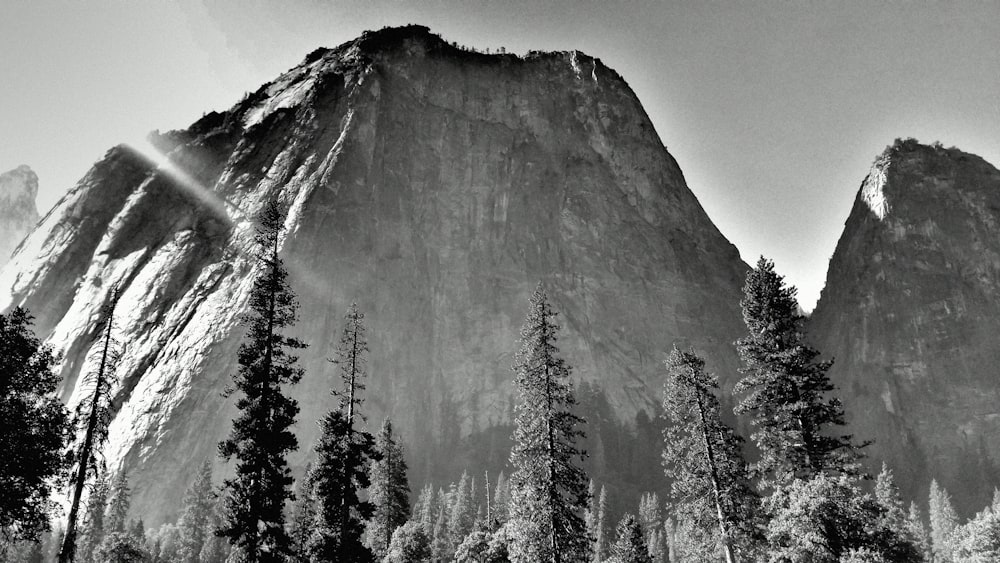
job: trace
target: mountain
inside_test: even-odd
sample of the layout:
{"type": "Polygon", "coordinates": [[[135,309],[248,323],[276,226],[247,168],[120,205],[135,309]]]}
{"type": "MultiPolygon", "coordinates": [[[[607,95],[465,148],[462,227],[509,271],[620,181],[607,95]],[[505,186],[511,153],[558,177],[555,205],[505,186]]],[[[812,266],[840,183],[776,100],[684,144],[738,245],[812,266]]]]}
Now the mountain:
{"type": "Polygon", "coordinates": [[[38,177],[27,165],[22,165],[14,169],[0,174],[0,268],[7,262],[13,251],[25,236],[38,222],[39,216],[36,206],[36,197],[38,189],[38,177]]]}
{"type": "Polygon", "coordinates": [[[137,512],[153,525],[175,516],[182,491],[230,428],[234,398],[224,399],[244,330],[240,323],[256,268],[251,252],[252,218],[266,201],[277,200],[289,211],[282,251],[302,308],[295,332],[310,345],[300,356],[307,376],[291,391],[301,404],[293,466],[300,470],[318,433],[315,421],[334,405],[332,356],[346,308],[355,300],[367,317],[371,350],[366,410],[372,427],[388,414],[405,437],[415,487],[427,479],[454,479],[462,469],[502,468],[510,438],[512,359],[530,293],[541,280],[561,314],[561,351],[574,368],[591,422],[592,464],[624,466],[637,489],[642,479],[660,484],[659,433],[649,418],[660,410],[663,357],[675,342],[707,354],[711,366],[730,387],[738,362],[731,345],[743,328],[738,304],[746,266],[703,211],[626,81],[598,60],[578,52],[487,55],[458,48],[418,25],[371,32],[333,49],[322,49],[226,111],[206,115],[186,130],[150,135],[150,147],[116,146],[65,196],[0,275],[0,308],[23,303],[37,316],[37,328],[62,354],[62,392],[71,406],[83,398],[80,374],[88,369],[112,286],[122,288],[114,332],[123,349],[116,414],[106,452],[111,469],[128,469],[137,512]],[[640,433],[646,440],[629,454],[614,429],[640,433]],[[652,468],[621,461],[632,454],[652,468]]]}
{"type": "Polygon", "coordinates": [[[816,347],[836,360],[829,374],[841,390],[852,430],[860,437],[876,439],[869,452],[874,470],[882,458],[891,465],[904,492],[924,503],[932,477],[953,494],[958,509],[967,515],[982,508],[1000,482],[996,452],[1000,444],[1000,301],[1000,171],[979,157],[955,149],[921,145],[911,140],[896,142],[877,159],[861,187],[830,264],[826,285],[808,327],[816,347]]]}

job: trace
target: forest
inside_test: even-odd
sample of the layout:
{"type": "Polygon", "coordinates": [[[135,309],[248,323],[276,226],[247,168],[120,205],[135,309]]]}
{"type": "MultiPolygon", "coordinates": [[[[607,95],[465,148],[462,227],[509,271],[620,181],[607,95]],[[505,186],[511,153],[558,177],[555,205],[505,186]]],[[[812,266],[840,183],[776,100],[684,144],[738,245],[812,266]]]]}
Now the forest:
{"type": "Polygon", "coordinates": [[[128,472],[110,472],[102,455],[115,407],[116,366],[121,344],[115,340],[113,298],[94,350],[96,370],[85,375],[88,397],[70,412],[56,396],[58,355],[32,333],[30,312],[18,307],[0,316],[0,560],[10,562],[151,563],[296,562],[627,563],[766,562],[810,563],[913,562],[956,563],[1000,561],[1000,491],[972,519],[960,520],[945,489],[930,481],[927,498],[905,503],[889,467],[869,476],[861,464],[868,441],[845,432],[845,411],[818,351],[806,344],[796,292],[763,256],[747,274],[741,304],[747,333],[734,344],[742,362],[741,378],[727,398],[697,350],[672,349],[664,362],[662,408],[655,420],[642,415],[629,433],[604,420],[608,410],[591,386],[574,384],[571,364],[560,354],[558,315],[541,282],[530,298],[512,371],[516,398],[504,472],[469,466],[446,482],[409,483],[406,448],[391,420],[369,421],[365,407],[369,349],[364,312],[351,305],[332,362],[337,406],[318,421],[321,433],[304,476],[295,479],[286,456],[302,446],[292,431],[300,408],[286,392],[304,377],[295,352],[308,344],[286,333],[296,322],[298,304],[279,253],[285,216],[276,202],[258,215],[255,241],[257,268],[233,381],[228,391],[239,413],[217,451],[233,476],[217,482],[209,459],[195,469],[177,521],[149,529],[131,508],[128,472]],[[602,453],[617,469],[595,480],[586,437],[603,425],[605,447],[634,452],[655,443],[659,463],[647,463],[648,457],[602,453]],[[742,437],[732,420],[743,420],[752,432],[742,437]],[[635,491],[635,482],[660,484],[650,490],[635,491]]]}

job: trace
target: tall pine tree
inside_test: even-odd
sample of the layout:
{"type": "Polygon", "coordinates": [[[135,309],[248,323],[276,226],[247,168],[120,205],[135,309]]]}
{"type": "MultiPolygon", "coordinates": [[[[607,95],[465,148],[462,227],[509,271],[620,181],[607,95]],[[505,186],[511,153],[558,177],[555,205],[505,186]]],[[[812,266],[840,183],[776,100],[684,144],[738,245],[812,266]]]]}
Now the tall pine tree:
{"type": "Polygon", "coordinates": [[[131,491],[129,487],[127,474],[124,470],[120,470],[116,476],[110,487],[110,494],[106,513],[105,528],[107,534],[125,532],[126,530],[131,501],[131,491]]]}
{"type": "Polygon", "coordinates": [[[718,388],[717,378],[704,370],[704,360],[692,352],[683,352],[674,348],[665,363],[668,371],[663,403],[667,424],[663,457],[665,472],[672,479],[670,501],[676,517],[691,521],[696,535],[691,539],[700,546],[706,558],[721,544],[727,563],[739,560],[749,561],[761,535],[756,507],[759,501],[751,488],[746,464],[741,453],[742,439],[720,418],[720,405],[715,393],[718,388]]]}
{"type": "Polygon", "coordinates": [[[100,344],[88,362],[97,365],[96,369],[87,373],[83,383],[90,388],[90,397],[78,405],[75,417],[78,432],[82,434],[82,440],[74,453],[76,467],[71,478],[72,486],[70,509],[58,559],[59,563],[67,563],[74,560],[76,547],[78,516],[82,496],[89,477],[103,469],[103,459],[100,454],[102,448],[108,437],[108,427],[112,418],[112,392],[117,382],[115,372],[120,356],[118,342],[112,337],[114,314],[118,299],[118,289],[115,285],[111,289],[109,301],[104,308],[105,324],[103,328],[100,344]]]}
{"type": "Polygon", "coordinates": [[[233,390],[241,393],[235,405],[240,412],[227,439],[220,443],[219,452],[224,459],[236,458],[235,476],[222,484],[225,501],[224,521],[217,533],[226,537],[248,563],[282,561],[287,552],[289,540],[284,527],[284,504],[292,495],[290,488],[293,480],[286,462],[286,455],[297,448],[297,441],[291,429],[299,409],[296,401],[285,394],[283,387],[297,383],[303,375],[293,351],[306,347],[301,341],[283,334],[281,330],[295,323],[298,305],[294,294],[287,283],[287,273],[279,256],[284,219],[276,203],[270,202],[259,215],[255,241],[259,271],[249,297],[250,311],[244,318],[249,325],[246,339],[240,347],[238,356],[239,370],[235,376],[233,390]]]}
{"type": "Polygon", "coordinates": [[[51,496],[52,481],[64,470],[65,460],[62,453],[70,436],[69,414],[54,393],[60,377],[52,370],[56,359],[51,351],[31,331],[31,317],[25,309],[17,307],[6,315],[0,314],[0,492],[0,536],[7,540],[25,539],[35,541],[49,528],[49,519],[55,506],[51,496]]]}
{"type": "Polygon", "coordinates": [[[588,539],[581,513],[587,505],[587,478],[578,464],[584,456],[575,443],[584,434],[577,427],[584,421],[571,412],[576,403],[570,379],[570,368],[560,356],[556,346],[558,326],[555,322],[556,313],[539,283],[530,300],[530,309],[521,331],[521,345],[513,367],[516,385],[519,393],[510,461],[514,469],[511,479],[510,559],[515,563],[558,563],[582,560],[588,552],[588,539]]]}
{"type": "Polygon", "coordinates": [[[317,460],[312,472],[313,492],[317,502],[316,523],[308,545],[312,561],[365,562],[373,560],[373,553],[361,543],[365,522],[372,517],[374,507],[370,501],[362,500],[359,493],[370,485],[368,470],[372,461],[380,459],[371,434],[356,427],[356,419],[363,419],[358,409],[362,404],[368,349],[363,315],[354,303],[345,317],[346,325],[333,361],[339,368],[342,388],[332,390],[340,400],[339,407],[325,416],[321,423],[321,438],[316,446],[317,460]]]}
{"type": "Polygon", "coordinates": [[[94,561],[93,556],[105,537],[105,514],[110,488],[105,474],[100,474],[94,482],[87,500],[87,508],[80,538],[79,560],[83,563],[90,563],[94,561]]]}
{"type": "Polygon", "coordinates": [[[651,559],[645,539],[642,527],[633,514],[625,514],[619,523],[616,532],[616,538],[610,549],[610,556],[606,563],[651,563],[651,559]]]}
{"type": "Polygon", "coordinates": [[[929,514],[931,542],[935,563],[952,563],[954,547],[953,536],[958,525],[958,518],[951,501],[950,494],[944,489],[939,486],[936,480],[932,480],[930,487],[929,500],[929,514]]]}
{"type": "Polygon", "coordinates": [[[747,274],[741,305],[748,335],[735,344],[744,363],[743,376],[733,391],[744,396],[735,409],[737,414],[748,414],[756,430],[752,435],[761,454],[756,465],[763,489],[795,477],[807,479],[820,474],[856,473],[859,452],[850,435],[838,435],[834,431],[845,424],[843,407],[839,399],[827,396],[834,388],[826,374],[832,362],[816,362],[819,352],[803,343],[803,318],[799,312],[795,288],[786,286],[781,276],[775,272],[773,262],[761,257],[756,267],[747,274]]]}
{"type": "Polygon", "coordinates": [[[206,541],[215,501],[215,494],[212,484],[212,469],[210,460],[206,460],[202,465],[195,479],[191,484],[185,494],[183,512],[178,522],[180,537],[180,545],[179,555],[181,559],[180,563],[199,563],[199,558],[206,541]]]}
{"type": "Polygon", "coordinates": [[[393,532],[410,518],[411,513],[409,501],[410,490],[407,475],[407,466],[402,445],[397,442],[393,433],[391,421],[387,417],[375,438],[375,448],[381,459],[372,463],[370,475],[369,500],[375,509],[367,531],[368,545],[379,559],[384,557],[389,547],[393,532]]]}

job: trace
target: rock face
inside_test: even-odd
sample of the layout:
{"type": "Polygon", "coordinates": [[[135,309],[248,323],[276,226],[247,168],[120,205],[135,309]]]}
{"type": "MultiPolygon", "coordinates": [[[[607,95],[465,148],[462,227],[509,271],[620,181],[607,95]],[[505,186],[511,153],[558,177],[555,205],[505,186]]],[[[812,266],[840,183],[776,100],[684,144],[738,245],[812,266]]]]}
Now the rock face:
{"type": "Polygon", "coordinates": [[[4,173],[0,174],[0,268],[6,263],[17,246],[29,231],[38,223],[39,217],[35,202],[38,189],[38,179],[35,173],[27,165],[23,165],[4,173]]]}
{"type": "Polygon", "coordinates": [[[825,289],[809,324],[815,346],[837,360],[830,373],[841,390],[852,429],[859,437],[876,439],[869,453],[873,467],[884,458],[895,472],[904,492],[924,503],[932,477],[954,495],[957,507],[967,514],[988,504],[994,486],[1000,485],[995,453],[1000,445],[1000,301],[1000,172],[981,158],[952,149],[924,146],[911,140],[897,143],[878,158],[862,185],[831,263],[825,289]]]}
{"type": "Polygon", "coordinates": [[[622,422],[658,407],[662,386],[662,359],[673,343],[696,346],[730,384],[738,362],[731,346],[743,327],[738,307],[745,265],[703,211],[627,83],[600,61],[577,52],[494,56],[459,50],[419,26],[372,32],[334,49],[321,49],[223,114],[211,113],[187,129],[149,137],[153,149],[122,146],[111,149],[56,207],[0,276],[0,308],[23,303],[37,316],[37,327],[63,354],[63,393],[71,405],[83,398],[80,374],[88,371],[112,285],[122,288],[115,333],[123,344],[117,412],[106,451],[110,466],[129,469],[136,509],[153,525],[175,516],[180,497],[202,460],[212,458],[234,415],[233,400],[219,396],[232,376],[255,265],[251,255],[252,217],[267,200],[278,199],[288,212],[282,252],[302,307],[295,333],[311,345],[300,356],[307,375],[291,392],[300,402],[299,451],[290,461],[300,469],[318,432],[314,422],[332,406],[333,367],[329,364],[347,306],[354,300],[367,315],[371,352],[366,410],[374,427],[388,414],[406,437],[415,487],[447,463],[502,464],[507,455],[502,443],[487,443],[488,430],[510,421],[512,388],[510,366],[530,291],[543,281],[561,314],[561,349],[579,379],[601,388],[622,422]],[[461,460],[458,444],[471,442],[489,459],[461,460]]]}

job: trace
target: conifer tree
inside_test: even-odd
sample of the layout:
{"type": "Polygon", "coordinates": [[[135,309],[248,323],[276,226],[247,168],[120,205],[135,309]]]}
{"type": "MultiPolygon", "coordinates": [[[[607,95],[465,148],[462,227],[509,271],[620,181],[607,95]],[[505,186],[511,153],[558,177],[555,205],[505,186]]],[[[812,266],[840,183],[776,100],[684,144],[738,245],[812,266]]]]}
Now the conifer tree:
{"type": "Polygon", "coordinates": [[[313,491],[312,468],[311,463],[306,465],[303,476],[297,483],[295,493],[295,502],[293,506],[290,537],[292,556],[293,560],[300,563],[308,563],[309,559],[308,547],[310,538],[316,518],[316,501],[313,491]]]}
{"type": "Polygon", "coordinates": [[[521,346],[515,360],[516,385],[519,393],[510,461],[514,469],[511,479],[512,496],[510,530],[511,539],[510,556],[513,563],[558,563],[581,560],[587,555],[589,543],[581,514],[587,503],[587,479],[577,461],[585,457],[574,443],[584,434],[577,427],[584,421],[571,412],[576,402],[570,380],[570,368],[559,355],[556,346],[558,327],[555,323],[556,314],[539,284],[530,301],[530,310],[521,331],[521,346]]]}
{"type": "Polygon", "coordinates": [[[430,545],[430,539],[426,533],[422,524],[414,520],[410,520],[395,530],[390,541],[390,547],[383,561],[385,563],[423,563],[431,560],[432,553],[430,545]]]}
{"type": "Polygon", "coordinates": [[[930,535],[920,510],[915,502],[910,502],[909,511],[907,517],[907,526],[910,537],[923,557],[924,561],[931,562],[933,558],[930,535]]]}
{"type": "Polygon", "coordinates": [[[637,519],[631,514],[625,514],[619,523],[616,532],[616,538],[611,547],[608,563],[651,563],[651,559],[641,526],[637,519]]]}
{"type": "Polygon", "coordinates": [[[210,460],[206,460],[202,465],[195,479],[191,484],[185,494],[183,512],[178,522],[180,537],[180,544],[179,555],[182,563],[199,563],[199,558],[207,538],[207,534],[215,504],[215,495],[212,484],[212,468],[210,460]]]}
{"type": "Polygon", "coordinates": [[[51,495],[52,481],[64,470],[65,460],[62,453],[70,436],[70,415],[54,393],[60,377],[52,370],[56,360],[51,351],[31,331],[31,315],[24,308],[16,307],[6,315],[0,314],[0,492],[0,535],[6,540],[37,540],[49,527],[49,518],[55,507],[51,495]]]}
{"type": "Polygon", "coordinates": [[[898,488],[895,483],[893,473],[883,461],[881,470],[876,479],[874,493],[877,501],[882,509],[880,521],[884,526],[903,536],[909,537],[910,532],[904,507],[898,488]]]}
{"type": "Polygon", "coordinates": [[[644,493],[640,501],[639,514],[640,524],[646,532],[646,540],[653,563],[663,563],[666,553],[664,534],[664,523],[662,510],[658,496],[655,492],[644,493]]]}
{"type": "Polygon", "coordinates": [[[704,370],[704,360],[692,352],[683,352],[674,348],[665,363],[668,371],[663,405],[667,422],[663,460],[666,475],[672,479],[670,500],[675,516],[693,523],[695,535],[691,540],[700,546],[702,554],[707,557],[721,544],[727,563],[733,563],[737,559],[749,561],[760,536],[759,519],[756,509],[758,501],[750,485],[747,466],[741,454],[742,439],[720,418],[720,405],[715,393],[718,388],[717,378],[704,370]]]}
{"type": "Polygon", "coordinates": [[[451,503],[449,507],[446,532],[449,552],[454,553],[465,538],[472,530],[474,519],[470,479],[467,472],[463,472],[451,498],[451,503]]]}
{"type": "Polygon", "coordinates": [[[422,526],[425,535],[430,538],[433,533],[433,529],[435,521],[435,508],[434,503],[435,493],[432,485],[428,482],[421,490],[413,510],[415,520],[422,526]]]}
{"type": "Polygon", "coordinates": [[[290,490],[293,480],[286,461],[287,454],[297,448],[297,441],[291,429],[299,409],[296,401],[285,394],[283,387],[297,383],[303,375],[293,351],[306,347],[301,341],[283,334],[281,330],[295,323],[298,303],[287,282],[287,273],[279,256],[284,219],[276,203],[271,202],[259,213],[255,240],[259,272],[252,287],[249,301],[250,311],[244,318],[249,325],[246,339],[240,347],[238,357],[239,368],[232,391],[241,393],[235,405],[240,410],[229,437],[219,444],[220,455],[227,460],[236,457],[235,476],[223,482],[225,505],[223,523],[216,533],[226,537],[248,563],[281,561],[287,553],[289,540],[284,527],[284,503],[293,496],[290,490]]]}
{"type": "Polygon", "coordinates": [[[83,434],[83,438],[74,454],[76,467],[71,478],[73,488],[66,527],[58,557],[59,563],[67,563],[74,560],[75,555],[79,509],[83,493],[89,477],[99,472],[103,465],[101,450],[108,437],[108,429],[112,416],[112,392],[117,380],[115,370],[120,358],[118,342],[112,337],[114,314],[118,299],[118,288],[113,286],[110,299],[104,310],[105,324],[103,328],[100,346],[88,361],[97,365],[96,370],[86,373],[83,384],[90,387],[90,398],[80,403],[75,414],[77,431],[83,434]]]}
{"type": "Polygon", "coordinates": [[[756,267],[747,274],[741,305],[748,334],[736,343],[744,367],[742,379],[734,386],[734,392],[745,395],[735,408],[736,414],[749,414],[756,431],[752,434],[760,453],[760,460],[755,465],[763,489],[795,477],[808,479],[819,473],[835,474],[856,472],[860,446],[854,444],[850,435],[836,434],[836,429],[845,425],[843,407],[839,399],[827,396],[834,388],[826,374],[832,362],[816,362],[819,352],[803,343],[803,318],[799,312],[795,288],[786,286],[782,277],[775,272],[773,262],[761,257],[756,267]]]}
{"type": "Polygon", "coordinates": [[[409,500],[410,489],[407,474],[407,466],[402,445],[397,442],[394,436],[391,422],[387,417],[375,438],[375,449],[381,459],[372,463],[370,477],[369,500],[375,509],[367,531],[368,545],[380,560],[388,550],[393,531],[407,521],[411,515],[409,500]]]}
{"type": "Polygon", "coordinates": [[[104,521],[108,498],[110,491],[110,485],[107,481],[106,474],[101,473],[96,479],[92,486],[87,501],[87,507],[80,540],[80,547],[78,560],[84,563],[92,563],[94,554],[104,539],[105,533],[104,521]]]}
{"type": "Polygon", "coordinates": [[[111,485],[109,495],[105,526],[107,534],[126,532],[126,529],[131,500],[131,492],[128,483],[127,473],[123,470],[119,471],[111,485]]]}
{"type": "Polygon", "coordinates": [[[932,480],[930,487],[929,500],[929,515],[932,550],[936,563],[953,563],[953,544],[952,537],[958,525],[958,518],[952,504],[950,496],[947,491],[939,486],[936,480],[932,480]]]}
{"type": "Polygon", "coordinates": [[[507,522],[509,518],[510,487],[510,483],[502,470],[498,475],[494,492],[491,512],[493,517],[494,524],[494,528],[498,528],[507,522]]]}
{"type": "Polygon", "coordinates": [[[363,418],[359,411],[363,398],[365,371],[368,349],[363,315],[354,303],[346,315],[346,325],[333,362],[339,366],[343,389],[334,389],[332,393],[340,399],[339,408],[327,414],[321,422],[321,437],[316,447],[317,459],[312,473],[313,493],[317,502],[316,524],[309,542],[309,554],[314,561],[336,561],[340,562],[371,561],[374,555],[362,542],[365,521],[371,518],[374,508],[370,501],[360,499],[359,493],[370,485],[368,470],[372,461],[380,459],[371,433],[355,427],[355,418],[363,418]]]}

